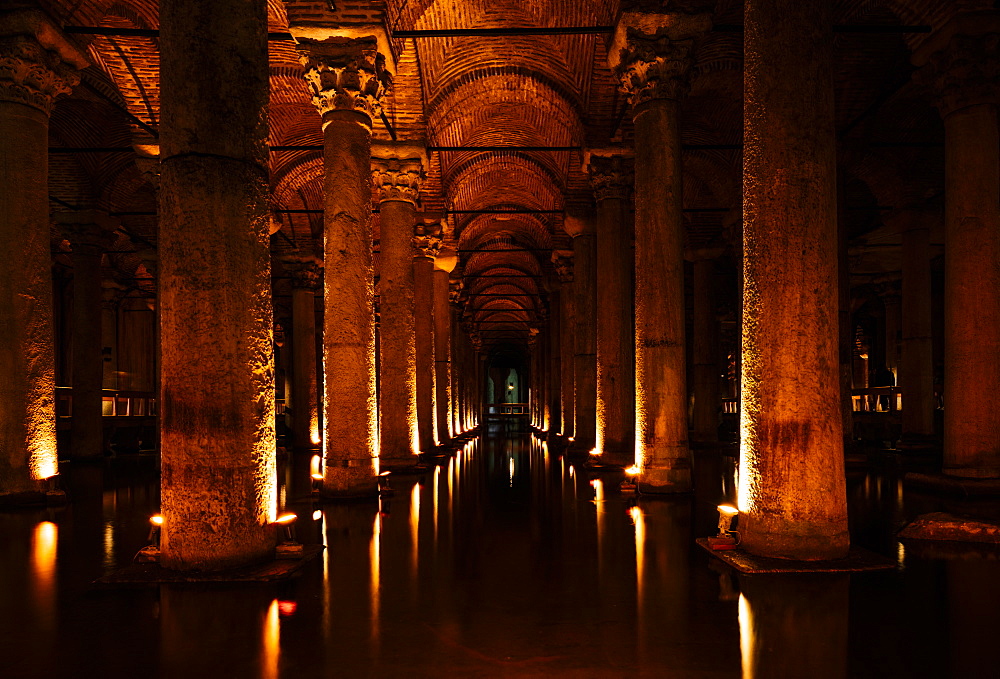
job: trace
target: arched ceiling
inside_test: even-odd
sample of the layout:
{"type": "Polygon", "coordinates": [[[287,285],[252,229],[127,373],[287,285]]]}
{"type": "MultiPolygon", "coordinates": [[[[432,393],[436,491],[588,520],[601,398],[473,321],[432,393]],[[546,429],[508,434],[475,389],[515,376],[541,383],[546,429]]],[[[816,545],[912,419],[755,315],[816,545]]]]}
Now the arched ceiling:
{"type": "MultiPolygon", "coordinates": [[[[398,37],[404,31],[611,26],[624,6],[709,9],[716,25],[738,26],[743,20],[741,0],[531,0],[357,0],[383,12],[395,54],[394,88],[382,103],[390,128],[377,120],[374,136],[420,142],[432,148],[419,210],[444,216],[445,235],[461,257],[453,277],[463,277],[462,315],[487,344],[526,344],[545,316],[554,276],[550,252],[572,248],[563,226],[563,210],[593,209],[580,148],[635,144],[626,102],[607,66],[606,33],[483,37],[398,37]],[[554,151],[496,147],[561,147],[554,151]]],[[[55,147],[122,148],[115,152],[53,153],[51,165],[53,208],[98,207],[118,213],[136,251],[156,243],[155,160],[142,155],[155,150],[159,117],[158,38],[154,35],[78,35],[92,62],[72,97],[58,103],[52,118],[50,144],[55,147]]],[[[927,33],[841,33],[836,34],[836,114],[846,206],[840,218],[857,239],[881,225],[884,216],[904,203],[941,194],[943,129],[926,93],[911,82],[909,56],[927,33]]],[[[742,178],[742,35],[736,30],[714,30],[702,40],[692,72],[690,93],[681,106],[686,242],[689,247],[725,245],[738,254],[738,219],[742,178]]],[[[294,248],[315,250],[322,245],[322,153],[314,149],[286,149],[271,152],[272,207],[281,230],[271,239],[276,252],[294,248]]],[[[294,41],[278,37],[269,43],[271,78],[269,144],[278,147],[315,147],[323,143],[319,117],[311,103],[294,41]]],[[[834,0],[836,23],[940,27],[957,10],[993,7],[993,0],[834,0]]],[[[157,30],[158,0],[39,0],[35,3],[62,26],[157,30]]],[[[268,0],[269,32],[289,32],[288,10],[310,3],[268,0]]]]}

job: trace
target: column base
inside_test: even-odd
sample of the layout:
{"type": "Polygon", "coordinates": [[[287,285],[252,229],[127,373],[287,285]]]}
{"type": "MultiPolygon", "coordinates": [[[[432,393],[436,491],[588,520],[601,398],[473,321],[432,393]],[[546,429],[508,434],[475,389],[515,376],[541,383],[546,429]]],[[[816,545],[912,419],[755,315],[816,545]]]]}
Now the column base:
{"type": "Polygon", "coordinates": [[[334,466],[327,466],[324,471],[324,476],[320,492],[321,497],[330,499],[349,498],[377,497],[379,491],[377,478],[375,474],[373,460],[368,458],[355,460],[336,460],[341,464],[334,466]]]}
{"type": "Polygon", "coordinates": [[[379,456],[379,467],[380,471],[384,471],[389,470],[396,474],[407,473],[413,473],[425,468],[419,455],[408,455],[396,457],[379,456]]]}
{"type": "Polygon", "coordinates": [[[917,453],[933,451],[941,448],[940,442],[933,436],[913,434],[903,434],[896,444],[897,451],[917,453]]]}
{"type": "Polygon", "coordinates": [[[904,483],[909,486],[942,494],[959,496],[963,498],[976,497],[995,497],[1000,496],[1000,478],[976,478],[953,476],[949,474],[928,474],[911,472],[904,476],[904,483]]]}
{"type": "Polygon", "coordinates": [[[640,494],[672,494],[687,493],[692,491],[692,473],[690,461],[685,459],[674,460],[674,466],[648,466],[643,468],[637,480],[637,487],[640,494]]]}
{"type": "Polygon", "coordinates": [[[846,515],[841,523],[822,518],[812,521],[795,521],[778,516],[769,517],[740,514],[737,528],[741,537],[741,547],[749,553],[765,557],[805,561],[819,561],[845,558],[849,554],[850,544],[846,515]]]}

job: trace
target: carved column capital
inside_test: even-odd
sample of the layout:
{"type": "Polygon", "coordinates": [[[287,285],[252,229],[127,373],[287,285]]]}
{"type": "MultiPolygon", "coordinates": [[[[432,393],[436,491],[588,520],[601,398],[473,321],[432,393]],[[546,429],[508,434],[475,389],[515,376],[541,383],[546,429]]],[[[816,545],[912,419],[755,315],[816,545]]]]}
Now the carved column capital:
{"type": "Polygon", "coordinates": [[[632,158],[621,155],[599,155],[589,152],[587,162],[587,168],[592,189],[598,202],[608,199],[627,199],[632,189],[634,173],[634,164],[632,158]]]}
{"type": "Polygon", "coordinates": [[[449,279],[449,301],[452,305],[459,306],[461,295],[464,285],[464,281],[460,279],[449,279]]]}
{"type": "Polygon", "coordinates": [[[932,89],[935,97],[935,104],[943,117],[968,106],[983,104],[1000,104],[1000,14],[990,12],[959,15],[925,43],[914,56],[913,62],[921,68],[913,75],[916,82],[932,89]]]}
{"type": "Polygon", "coordinates": [[[685,96],[689,88],[688,75],[692,65],[697,39],[711,29],[711,16],[707,14],[668,14],[625,11],[619,20],[608,54],[609,65],[619,79],[621,91],[627,94],[633,108],[651,99],[667,99],[678,100],[685,96]]]}
{"type": "Polygon", "coordinates": [[[312,95],[312,100],[321,115],[336,111],[351,111],[362,113],[373,121],[381,111],[381,98],[391,90],[392,76],[385,66],[385,56],[378,51],[378,42],[375,37],[357,38],[335,37],[319,40],[302,37],[296,47],[301,62],[305,68],[305,78],[312,95]]]}
{"type": "Polygon", "coordinates": [[[431,233],[417,233],[412,240],[413,245],[416,251],[414,256],[434,259],[441,250],[443,242],[439,235],[431,233]]]}
{"type": "Polygon", "coordinates": [[[573,274],[574,256],[572,251],[557,251],[552,252],[551,259],[558,278],[561,283],[571,283],[573,280],[573,274]]]}
{"type": "Polygon", "coordinates": [[[88,63],[83,53],[74,46],[44,14],[36,10],[17,10],[0,14],[0,100],[24,104],[50,114],[55,102],[59,97],[70,94],[73,88],[80,80],[77,70],[87,67],[88,63]]]}
{"type": "Polygon", "coordinates": [[[392,157],[386,158],[372,157],[372,168],[373,184],[378,191],[379,202],[400,201],[416,203],[421,184],[424,178],[423,164],[421,158],[404,158],[392,157]]]}

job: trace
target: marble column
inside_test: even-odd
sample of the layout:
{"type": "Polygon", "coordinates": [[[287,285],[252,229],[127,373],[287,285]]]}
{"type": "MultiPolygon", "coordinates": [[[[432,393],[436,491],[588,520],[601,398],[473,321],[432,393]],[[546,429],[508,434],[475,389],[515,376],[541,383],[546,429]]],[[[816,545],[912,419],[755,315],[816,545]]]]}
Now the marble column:
{"type": "Polygon", "coordinates": [[[189,0],[165,0],[160,3],[161,153],[158,250],[160,259],[161,373],[160,424],[162,457],[161,504],[164,521],[161,537],[161,565],[175,570],[220,570],[272,558],[276,539],[277,492],[268,198],[267,109],[269,82],[267,51],[267,9],[265,0],[219,0],[208,4],[189,0]]]}
{"type": "Polygon", "coordinates": [[[292,446],[294,451],[309,451],[320,447],[322,443],[319,426],[319,411],[317,359],[315,294],[322,283],[321,259],[304,253],[285,257],[285,265],[291,275],[292,293],[291,350],[290,354],[292,421],[292,446]]]}
{"type": "Polygon", "coordinates": [[[587,453],[596,446],[597,344],[597,282],[596,273],[597,251],[596,224],[590,215],[580,215],[568,214],[563,227],[573,239],[574,267],[574,441],[573,451],[587,453]]]}
{"type": "Polygon", "coordinates": [[[545,367],[547,391],[547,400],[549,416],[548,433],[554,435],[561,434],[563,430],[563,416],[561,408],[561,329],[563,322],[561,315],[561,292],[557,286],[550,293],[550,302],[551,308],[548,325],[546,329],[546,338],[548,362],[545,367]]]}
{"type": "Polygon", "coordinates": [[[569,439],[574,438],[574,409],[575,397],[574,374],[575,348],[575,318],[574,314],[575,294],[573,279],[573,253],[569,251],[555,251],[552,255],[553,264],[559,280],[560,322],[559,342],[560,346],[560,398],[562,435],[569,439]]]}
{"type": "Polygon", "coordinates": [[[421,446],[418,429],[414,297],[413,241],[415,222],[415,207],[425,164],[422,149],[418,147],[386,144],[378,148],[379,157],[372,157],[372,171],[379,198],[380,220],[380,369],[379,380],[380,462],[382,466],[403,466],[415,464],[421,446]]]}
{"type": "Polygon", "coordinates": [[[715,274],[715,257],[722,252],[710,251],[694,252],[694,323],[692,340],[693,370],[693,390],[694,399],[691,432],[694,440],[704,443],[718,443],[719,410],[721,405],[719,383],[720,370],[719,361],[719,322],[716,315],[715,274]]]}
{"type": "Polygon", "coordinates": [[[744,241],[743,344],[739,486],[740,529],[746,551],[773,557],[812,560],[845,557],[849,546],[839,388],[837,335],[838,279],[835,140],[833,94],[833,42],[831,2],[802,3],[795,0],[748,0],[745,6],[744,241]]]}
{"type": "Polygon", "coordinates": [[[437,445],[439,437],[437,430],[436,407],[436,390],[434,348],[434,260],[441,247],[441,237],[432,231],[432,226],[417,224],[417,234],[413,240],[414,248],[413,265],[414,334],[418,432],[420,451],[431,452],[437,445]]]}
{"type": "Polygon", "coordinates": [[[298,48],[314,103],[322,116],[324,139],[324,222],[323,419],[324,474],[322,493],[329,497],[365,496],[377,494],[378,437],[376,393],[374,293],[371,206],[372,189],[371,158],[372,121],[381,108],[379,102],[391,82],[374,38],[314,40],[300,37],[298,48]]]}
{"type": "Polygon", "coordinates": [[[45,490],[42,480],[58,474],[55,423],[55,357],[53,345],[52,292],[48,189],[48,119],[57,98],[69,93],[79,79],[75,71],[88,65],[84,55],[39,10],[0,11],[0,158],[9,159],[0,164],[0,250],[7,261],[0,269],[0,403],[0,501],[16,502],[23,495],[45,490]]]}
{"type": "Polygon", "coordinates": [[[450,299],[450,273],[458,263],[457,253],[451,249],[442,249],[434,260],[433,285],[434,355],[437,435],[440,441],[450,440],[455,434],[452,419],[452,387],[451,382],[452,352],[451,339],[452,329],[450,299]]]}
{"type": "Polygon", "coordinates": [[[945,270],[944,473],[967,478],[1000,478],[1000,425],[994,404],[1000,385],[1000,189],[1000,128],[998,122],[1000,87],[996,75],[1000,58],[1000,13],[960,14],[929,40],[913,58],[916,65],[925,65],[922,77],[937,88],[937,105],[945,125],[945,270]]]}
{"type": "Polygon", "coordinates": [[[932,294],[930,257],[930,227],[940,217],[931,213],[908,211],[903,215],[903,236],[901,320],[902,335],[900,367],[897,383],[900,387],[902,398],[902,432],[900,444],[903,448],[929,445],[934,433],[933,354],[931,298],[932,294]]]}
{"type": "Polygon", "coordinates": [[[685,492],[691,490],[691,460],[688,442],[688,400],[686,374],[684,277],[682,202],[683,198],[679,103],[688,90],[687,75],[691,65],[696,38],[711,27],[710,15],[654,14],[624,12],[615,32],[615,44],[609,51],[609,64],[619,76],[622,89],[628,94],[635,126],[635,377],[636,459],[640,466],[639,487],[644,492],[685,492]]]}
{"type": "Polygon", "coordinates": [[[55,214],[55,220],[71,243],[73,271],[72,380],[71,459],[78,461],[103,460],[104,451],[102,403],[103,362],[102,347],[102,307],[103,301],[101,263],[104,252],[114,242],[113,233],[118,221],[99,211],[82,210],[55,214]]]}
{"type": "Polygon", "coordinates": [[[597,291],[596,295],[597,357],[596,449],[604,462],[629,467],[635,462],[635,383],[632,273],[634,266],[629,229],[627,225],[629,195],[632,187],[632,159],[617,155],[600,155],[590,152],[587,164],[597,204],[597,291]]]}

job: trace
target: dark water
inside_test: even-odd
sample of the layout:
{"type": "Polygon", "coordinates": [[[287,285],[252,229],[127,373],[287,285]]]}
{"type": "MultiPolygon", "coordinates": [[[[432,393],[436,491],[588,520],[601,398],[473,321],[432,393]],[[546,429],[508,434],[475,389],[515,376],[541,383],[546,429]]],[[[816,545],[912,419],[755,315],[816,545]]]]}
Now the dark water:
{"type": "Polygon", "coordinates": [[[298,538],[329,547],[295,579],[278,585],[196,586],[98,590],[90,582],[127,562],[147,542],[148,522],[158,503],[157,479],[146,464],[125,461],[104,469],[66,470],[73,503],[63,508],[0,514],[0,677],[436,677],[809,677],[1000,677],[996,656],[1000,627],[1000,561],[981,551],[942,550],[928,555],[900,549],[893,532],[915,514],[940,508],[938,500],[905,493],[893,467],[854,471],[849,479],[853,540],[898,561],[897,570],[872,574],[738,577],[694,545],[694,538],[714,533],[717,502],[731,492],[731,459],[699,450],[697,499],[637,500],[617,494],[613,479],[591,479],[527,435],[494,435],[468,444],[458,457],[426,474],[393,479],[395,495],[378,503],[314,506],[307,502],[288,502],[299,515],[298,538]]]}

